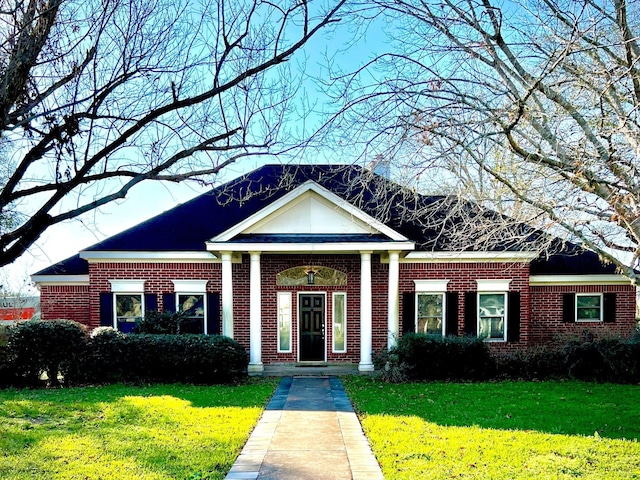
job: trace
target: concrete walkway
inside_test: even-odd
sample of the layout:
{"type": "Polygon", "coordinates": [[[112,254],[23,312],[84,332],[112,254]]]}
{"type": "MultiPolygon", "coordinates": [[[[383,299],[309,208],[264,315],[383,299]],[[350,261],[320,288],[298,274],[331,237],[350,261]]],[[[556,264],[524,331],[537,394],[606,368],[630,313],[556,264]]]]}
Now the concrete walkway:
{"type": "Polygon", "coordinates": [[[232,480],[384,480],[382,473],[339,379],[335,377],[284,377],[260,420],[226,478],[232,480]]]}

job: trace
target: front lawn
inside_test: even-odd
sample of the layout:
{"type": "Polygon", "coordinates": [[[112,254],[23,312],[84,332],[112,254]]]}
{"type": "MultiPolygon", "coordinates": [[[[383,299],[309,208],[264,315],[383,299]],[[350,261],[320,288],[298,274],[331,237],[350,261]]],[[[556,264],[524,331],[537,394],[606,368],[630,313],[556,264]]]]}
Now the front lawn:
{"type": "Polygon", "coordinates": [[[0,479],[222,479],[231,467],[275,388],[277,381],[260,381],[238,386],[210,386],[164,385],[137,387],[120,385],[52,390],[38,390],[0,391],[0,479]]]}
{"type": "Polygon", "coordinates": [[[464,384],[450,383],[393,384],[379,383],[369,378],[353,377],[342,380],[359,415],[365,432],[387,480],[424,478],[433,479],[463,478],[468,479],[640,479],[640,386],[567,382],[515,382],[464,384]]]}

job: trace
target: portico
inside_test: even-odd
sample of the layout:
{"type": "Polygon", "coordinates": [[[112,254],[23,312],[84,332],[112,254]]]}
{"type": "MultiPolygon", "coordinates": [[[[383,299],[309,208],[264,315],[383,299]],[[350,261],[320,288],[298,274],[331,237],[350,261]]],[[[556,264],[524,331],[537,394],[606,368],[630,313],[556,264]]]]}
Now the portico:
{"type": "MultiPolygon", "coordinates": [[[[244,221],[207,242],[207,250],[222,259],[222,330],[224,335],[234,337],[234,293],[233,262],[245,255],[249,255],[249,281],[250,373],[257,374],[263,372],[262,347],[265,333],[263,327],[265,307],[262,300],[265,296],[261,267],[264,255],[297,255],[300,259],[300,266],[312,264],[323,255],[360,256],[358,272],[343,272],[349,278],[359,277],[357,320],[350,314],[347,323],[358,321],[359,338],[356,346],[349,346],[359,350],[359,371],[373,371],[372,350],[372,315],[373,301],[372,258],[388,260],[388,275],[386,286],[388,338],[387,349],[395,344],[399,333],[399,259],[401,254],[414,250],[415,243],[364,213],[314,182],[307,182],[244,221]]],[[[327,325],[334,326],[334,318],[318,305],[316,311],[318,335],[325,341],[327,325]]],[[[300,320],[300,308],[291,314],[290,321],[300,320]]],[[[298,338],[293,339],[300,349],[301,334],[298,328],[298,338]]],[[[284,293],[289,291],[284,285],[277,290],[284,293]]],[[[297,361],[304,361],[299,349],[297,361]]],[[[312,283],[306,278],[307,286],[318,287],[312,283]]],[[[324,354],[322,361],[328,360],[324,354]]],[[[327,292],[320,292],[327,297],[327,292]]]]}

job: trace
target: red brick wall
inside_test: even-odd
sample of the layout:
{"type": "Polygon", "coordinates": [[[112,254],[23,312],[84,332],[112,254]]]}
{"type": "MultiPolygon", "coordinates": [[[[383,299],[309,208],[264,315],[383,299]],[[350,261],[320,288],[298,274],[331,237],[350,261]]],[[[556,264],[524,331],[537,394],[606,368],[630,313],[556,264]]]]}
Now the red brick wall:
{"type": "MultiPolygon", "coordinates": [[[[425,279],[449,280],[447,287],[448,292],[458,292],[458,331],[460,335],[464,330],[464,292],[477,291],[477,280],[494,279],[511,279],[509,290],[520,292],[521,308],[520,342],[509,342],[509,348],[516,348],[529,342],[530,335],[529,324],[531,299],[529,292],[529,265],[525,263],[433,263],[429,264],[417,263],[400,263],[400,292],[406,292],[415,291],[414,280],[425,279]]],[[[401,331],[403,314],[401,301],[400,309],[401,331]]]]}
{"type": "MultiPolygon", "coordinates": [[[[536,342],[546,341],[558,334],[579,334],[587,328],[597,334],[629,335],[635,326],[635,289],[631,286],[583,287],[529,287],[529,266],[525,263],[400,263],[400,294],[415,291],[414,279],[449,279],[448,291],[458,293],[458,333],[464,332],[464,292],[477,291],[477,279],[511,279],[510,290],[521,292],[521,341],[514,343],[492,343],[490,348],[498,350],[517,348],[536,342]],[[617,322],[604,324],[568,324],[562,322],[562,296],[563,292],[616,292],[617,322]]],[[[295,362],[298,358],[298,332],[297,293],[302,292],[321,292],[326,294],[326,359],[331,362],[360,362],[360,255],[313,255],[313,264],[333,268],[347,274],[347,286],[312,286],[276,287],[276,274],[286,269],[309,264],[309,255],[287,255],[261,254],[262,307],[262,359],[265,364],[276,362],[295,362]],[[277,295],[279,291],[292,292],[292,354],[277,353],[277,295]],[[347,292],[347,353],[332,353],[332,292],[347,292]]],[[[158,294],[158,307],[162,309],[162,293],[173,292],[172,280],[207,280],[207,292],[221,292],[221,263],[144,263],[98,263],[89,265],[90,286],[42,286],[41,291],[41,310],[43,319],[67,318],[95,327],[100,325],[99,293],[111,291],[109,280],[145,279],[145,292],[158,294]]],[[[372,310],[373,332],[372,345],[374,353],[382,351],[387,346],[387,300],[388,264],[381,264],[379,255],[372,255],[372,310]]],[[[248,350],[250,341],[249,320],[249,256],[244,254],[242,263],[233,264],[234,312],[234,338],[248,350]]],[[[402,300],[400,306],[400,331],[402,331],[402,300]]]]}
{"type": "Polygon", "coordinates": [[[158,308],[162,309],[162,293],[175,291],[172,280],[208,280],[207,287],[207,292],[220,292],[221,286],[221,265],[212,263],[97,263],[89,265],[89,272],[91,289],[89,294],[90,312],[89,326],[94,327],[100,326],[100,316],[99,293],[104,292],[111,292],[111,286],[108,280],[126,280],[130,279],[145,280],[145,293],[153,293],[158,295],[158,308]]]}
{"type": "MultiPolygon", "coordinates": [[[[360,301],[360,255],[313,255],[313,265],[333,268],[347,274],[347,286],[317,286],[313,285],[293,286],[276,286],[276,274],[286,269],[310,264],[309,255],[275,255],[263,254],[261,258],[262,306],[262,330],[263,334],[262,353],[262,360],[265,364],[277,362],[294,362],[298,360],[298,293],[326,293],[326,322],[325,326],[326,342],[326,357],[328,362],[360,362],[360,301]],[[277,296],[277,292],[292,292],[292,353],[277,353],[277,296]],[[347,292],[347,353],[332,353],[332,292],[347,292]]],[[[234,270],[234,327],[242,329],[248,340],[249,330],[249,288],[248,281],[249,273],[248,256],[243,256],[244,275],[247,279],[247,283],[242,285],[243,290],[239,291],[234,270]],[[240,312],[236,311],[239,296],[246,298],[240,312]]],[[[379,258],[373,255],[372,264],[373,276],[380,267],[379,258]]],[[[375,312],[375,298],[374,301],[374,325],[381,312],[375,312]]],[[[384,334],[386,340],[386,300],[385,303],[385,327],[384,334]]],[[[374,328],[374,338],[380,335],[374,328]]]]}
{"type": "Polygon", "coordinates": [[[76,321],[83,324],[88,325],[90,317],[89,294],[89,286],[54,286],[46,285],[41,287],[40,294],[40,300],[41,318],[45,320],[52,320],[63,319],[76,321]]]}
{"type": "Polygon", "coordinates": [[[548,341],[559,335],[581,335],[584,331],[588,331],[598,336],[619,336],[628,337],[633,333],[635,326],[636,296],[635,287],[631,285],[618,285],[614,286],[535,286],[531,288],[532,304],[531,336],[533,342],[543,342],[548,341]],[[616,317],[615,322],[609,323],[591,322],[569,323],[563,322],[563,293],[604,293],[607,292],[616,292],[616,317]]]}

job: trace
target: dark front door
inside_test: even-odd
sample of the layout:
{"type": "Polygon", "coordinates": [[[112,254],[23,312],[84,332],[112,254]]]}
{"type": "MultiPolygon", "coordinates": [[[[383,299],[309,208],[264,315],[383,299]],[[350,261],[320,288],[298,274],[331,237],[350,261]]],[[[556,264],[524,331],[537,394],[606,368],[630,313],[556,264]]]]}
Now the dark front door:
{"type": "Polygon", "coordinates": [[[325,305],[324,295],[316,294],[301,294],[299,298],[300,338],[300,361],[324,361],[325,349],[324,331],[325,305]]]}

